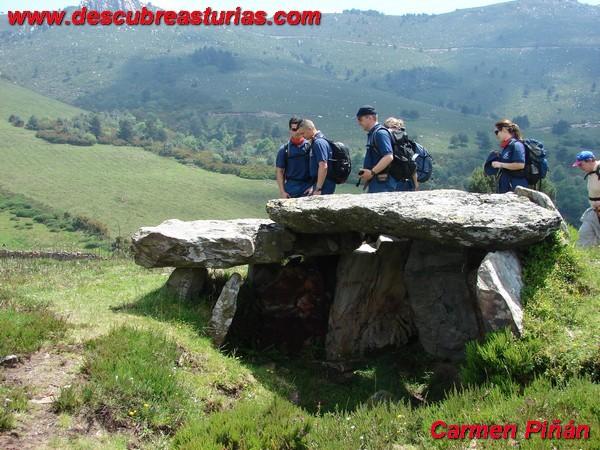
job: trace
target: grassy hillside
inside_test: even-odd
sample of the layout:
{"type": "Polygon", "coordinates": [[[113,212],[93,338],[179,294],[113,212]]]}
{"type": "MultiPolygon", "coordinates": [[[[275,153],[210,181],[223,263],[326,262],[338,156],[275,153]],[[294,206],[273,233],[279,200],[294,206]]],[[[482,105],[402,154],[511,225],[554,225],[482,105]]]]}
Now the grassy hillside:
{"type": "Polygon", "coordinates": [[[113,235],[127,235],[143,225],[153,225],[169,218],[191,219],[214,218],[263,217],[265,200],[277,194],[275,183],[245,180],[232,176],[216,174],[183,165],[136,148],[99,145],[89,148],[51,144],[36,138],[33,131],[11,126],[6,120],[9,113],[18,113],[27,118],[29,114],[52,117],[56,115],[65,116],[76,114],[79,110],[2,81],[0,88],[0,126],[2,163],[3,169],[0,174],[0,188],[29,197],[59,211],[88,216],[105,224],[113,235]]]}

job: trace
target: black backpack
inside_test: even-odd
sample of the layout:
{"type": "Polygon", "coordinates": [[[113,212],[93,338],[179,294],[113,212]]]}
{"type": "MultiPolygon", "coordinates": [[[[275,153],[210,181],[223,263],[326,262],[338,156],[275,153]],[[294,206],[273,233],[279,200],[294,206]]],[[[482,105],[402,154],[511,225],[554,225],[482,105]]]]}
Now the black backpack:
{"type": "MultiPolygon", "coordinates": [[[[398,131],[392,131],[382,126],[380,129],[384,129],[390,134],[392,142],[393,154],[394,158],[391,164],[386,168],[385,172],[388,173],[397,180],[404,180],[411,179],[417,168],[415,151],[413,142],[409,140],[404,130],[398,131]]],[[[376,144],[376,139],[373,137],[373,146],[379,154],[376,144]]]]}
{"type": "Polygon", "coordinates": [[[542,142],[532,139],[527,139],[522,142],[525,148],[525,154],[526,158],[525,167],[525,176],[529,185],[534,186],[547,176],[548,166],[547,153],[542,142]]]}
{"type": "Polygon", "coordinates": [[[333,181],[337,184],[342,184],[346,182],[352,170],[352,166],[350,152],[349,148],[343,142],[335,142],[328,139],[324,138],[328,143],[331,149],[331,159],[328,160],[328,167],[327,178],[333,181]]]}

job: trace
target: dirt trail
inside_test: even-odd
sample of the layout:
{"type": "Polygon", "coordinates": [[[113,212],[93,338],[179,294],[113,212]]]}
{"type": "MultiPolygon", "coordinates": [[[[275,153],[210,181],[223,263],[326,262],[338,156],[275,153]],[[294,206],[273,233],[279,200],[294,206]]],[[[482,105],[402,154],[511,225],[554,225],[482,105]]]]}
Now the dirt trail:
{"type": "Polygon", "coordinates": [[[82,363],[81,349],[74,347],[65,347],[60,349],[46,349],[39,351],[24,359],[14,367],[0,368],[0,377],[1,383],[10,387],[23,387],[29,395],[28,411],[17,416],[17,423],[15,428],[7,432],[0,433],[0,448],[8,450],[40,449],[45,448],[54,440],[93,432],[91,424],[84,423],[75,417],[70,425],[65,426],[59,423],[59,416],[52,411],[52,402],[58,395],[61,388],[76,381],[78,371],[82,363]]]}

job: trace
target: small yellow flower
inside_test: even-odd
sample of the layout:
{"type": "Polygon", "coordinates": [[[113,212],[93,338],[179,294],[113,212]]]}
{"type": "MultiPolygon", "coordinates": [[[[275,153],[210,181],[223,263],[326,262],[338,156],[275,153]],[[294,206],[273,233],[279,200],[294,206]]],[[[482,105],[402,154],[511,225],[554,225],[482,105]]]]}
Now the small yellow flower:
{"type": "Polygon", "coordinates": [[[144,408],[149,408],[150,405],[146,403],[144,404],[144,408]]]}

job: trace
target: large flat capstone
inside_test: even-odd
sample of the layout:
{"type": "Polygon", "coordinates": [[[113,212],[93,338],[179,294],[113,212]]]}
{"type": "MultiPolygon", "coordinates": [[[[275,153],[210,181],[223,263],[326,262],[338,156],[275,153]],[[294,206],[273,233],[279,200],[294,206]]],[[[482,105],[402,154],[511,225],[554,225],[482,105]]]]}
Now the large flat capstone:
{"type": "Polygon", "coordinates": [[[511,194],[477,194],[454,190],[429,191],[355,195],[320,196],[296,199],[278,199],[267,202],[267,212],[274,221],[296,232],[318,234],[326,233],[361,232],[372,234],[386,234],[401,238],[436,242],[448,246],[473,247],[489,249],[506,249],[528,245],[542,240],[555,231],[560,229],[562,218],[558,212],[541,207],[524,197],[511,194]]]}
{"type": "Polygon", "coordinates": [[[144,267],[213,268],[225,268],[249,264],[259,264],[278,263],[290,255],[298,253],[306,256],[333,255],[352,251],[361,243],[358,234],[333,234],[318,236],[298,235],[267,219],[212,220],[184,221],[174,219],[166,221],[155,227],[143,227],[132,236],[132,245],[136,263],[144,267]]]}

